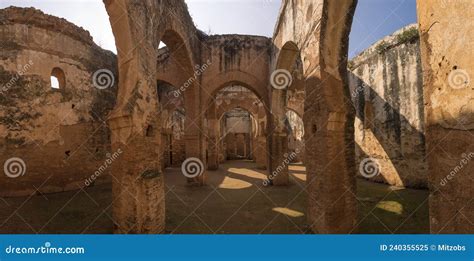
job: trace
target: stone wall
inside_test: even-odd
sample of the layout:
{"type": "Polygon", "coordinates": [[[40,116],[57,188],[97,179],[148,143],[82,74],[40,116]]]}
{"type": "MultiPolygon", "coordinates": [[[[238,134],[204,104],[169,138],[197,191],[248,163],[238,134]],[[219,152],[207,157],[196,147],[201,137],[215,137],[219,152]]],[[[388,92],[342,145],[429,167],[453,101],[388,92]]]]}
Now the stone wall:
{"type": "Polygon", "coordinates": [[[427,166],[425,160],[425,149],[423,116],[423,89],[419,39],[417,25],[410,25],[379,41],[355,58],[349,64],[349,82],[353,103],[356,109],[355,131],[356,155],[358,166],[364,166],[364,160],[369,158],[378,163],[380,174],[370,179],[375,181],[382,182],[397,186],[420,187],[427,188],[427,166]]]}
{"type": "MultiPolygon", "coordinates": [[[[103,165],[108,156],[113,154],[110,147],[110,135],[106,122],[109,111],[114,107],[116,98],[116,85],[103,89],[95,88],[93,82],[93,74],[100,69],[108,69],[115,83],[119,80],[114,76],[116,69],[116,58],[113,53],[103,50],[95,44],[88,32],[62,19],[47,15],[38,10],[12,7],[0,10],[0,83],[2,87],[0,99],[0,160],[3,165],[12,157],[19,157],[24,163],[24,174],[13,179],[5,175],[0,175],[0,196],[28,195],[40,192],[45,193],[76,189],[95,180],[84,181],[89,178],[103,165]],[[51,74],[58,76],[60,89],[51,88],[51,74]]],[[[104,178],[107,170],[101,171],[98,179],[104,178]]]]}
{"type": "Polygon", "coordinates": [[[437,234],[442,233],[452,234],[457,233],[474,233],[474,225],[472,221],[474,217],[474,181],[473,177],[474,169],[474,144],[473,140],[474,132],[474,96],[472,80],[474,76],[474,24],[468,14],[474,13],[474,2],[467,0],[446,2],[438,0],[417,1],[417,11],[420,28],[424,86],[426,143],[430,188],[430,225],[431,233],[437,234]]]}
{"type": "Polygon", "coordinates": [[[176,95],[177,89],[173,86],[166,82],[158,81],[157,85],[159,101],[159,107],[161,123],[161,135],[162,165],[162,169],[172,166],[179,166],[185,159],[185,145],[184,140],[185,130],[184,126],[185,122],[186,112],[184,108],[184,100],[182,96],[176,95]]]}
{"type": "Polygon", "coordinates": [[[223,118],[224,124],[224,128],[223,132],[224,138],[224,142],[226,150],[227,159],[231,160],[238,159],[248,159],[253,157],[252,153],[253,135],[253,130],[255,130],[255,126],[253,126],[252,121],[251,114],[243,109],[234,109],[224,114],[223,118]]]}

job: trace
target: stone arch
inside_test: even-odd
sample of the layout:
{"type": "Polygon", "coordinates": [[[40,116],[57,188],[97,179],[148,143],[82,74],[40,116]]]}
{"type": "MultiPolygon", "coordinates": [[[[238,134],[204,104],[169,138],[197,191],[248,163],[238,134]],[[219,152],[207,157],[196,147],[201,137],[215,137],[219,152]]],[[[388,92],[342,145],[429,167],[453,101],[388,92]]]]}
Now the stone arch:
{"type": "Polygon", "coordinates": [[[256,109],[255,106],[249,106],[251,105],[247,102],[231,102],[230,104],[226,106],[220,107],[217,113],[218,121],[221,121],[226,112],[239,108],[249,112],[255,125],[255,135],[257,136],[260,131],[261,126],[259,124],[259,114],[258,103],[256,109]]]}
{"type": "Polygon", "coordinates": [[[172,67],[161,71],[157,71],[157,79],[173,83],[173,86],[178,89],[177,93],[183,96],[189,112],[196,106],[192,103],[196,94],[198,92],[197,88],[199,84],[197,84],[198,79],[194,79],[194,64],[192,55],[182,35],[173,29],[167,29],[160,38],[166,45],[163,51],[158,50],[158,55],[165,53],[167,53],[166,61],[162,60],[158,60],[161,62],[166,63],[166,65],[172,67]]]}
{"type": "Polygon", "coordinates": [[[252,91],[264,104],[267,109],[268,107],[268,91],[266,87],[266,83],[262,81],[255,76],[245,72],[237,71],[227,71],[229,72],[219,74],[214,77],[204,85],[210,86],[209,94],[208,94],[204,104],[209,105],[212,101],[217,92],[226,87],[233,85],[240,85],[252,91]]]}
{"type": "MultiPolygon", "coordinates": [[[[157,76],[170,80],[170,76],[174,77],[173,82],[177,81],[179,84],[175,85],[178,89],[179,95],[183,95],[186,113],[185,124],[186,158],[193,157],[198,158],[204,161],[205,157],[204,137],[201,131],[204,127],[204,117],[200,113],[200,109],[202,104],[200,99],[201,79],[204,66],[201,55],[201,40],[205,35],[197,30],[187,10],[187,7],[184,1],[174,1],[168,0],[163,3],[163,8],[159,10],[163,17],[156,17],[160,24],[156,28],[155,41],[157,50],[160,41],[165,43],[169,58],[166,64],[169,68],[160,68],[161,66],[157,66],[157,76]]],[[[200,185],[204,185],[204,181],[201,176],[193,179],[187,179],[187,183],[194,183],[200,185]]]]}
{"type": "Polygon", "coordinates": [[[300,52],[300,50],[296,43],[290,40],[291,41],[288,41],[282,46],[277,59],[276,66],[277,69],[284,69],[289,70],[294,63],[298,56],[300,52]]]}
{"type": "Polygon", "coordinates": [[[249,112],[253,117],[257,117],[258,119],[258,109],[253,108],[250,106],[249,106],[248,102],[231,102],[229,105],[220,107],[219,105],[219,108],[217,116],[219,120],[220,119],[221,119],[225,113],[231,110],[238,108],[243,109],[249,112]]]}
{"type": "Polygon", "coordinates": [[[166,44],[167,49],[169,49],[170,55],[174,57],[179,66],[187,75],[192,74],[193,70],[193,64],[197,64],[193,60],[193,55],[190,53],[188,44],[184,41],[184,37],[179,32],[174,29],[169,28],[158,38],[166,44]]]}
{"type": "MultiPolygon", "coordinates": [[[[250,82],[242,82],[242,77],[237,80],[230,80],[224,75],[215,82],[219,83],[218,88],[214,88],[212,93],[207,97],[205,110],[204,113],[208,122],[208,128],[209,132],[207,137],[210,142],[208,142],[208,150],[207,157],[210,171],[218,168],[219,162],[219,149],[218,145],[219,135],[219,128],[222,116],[226,112],[237,107],[241,107],[250,112],[254,119],[259,119],[259,116],[264,115],[264,120],[268,119],[270,112],[264,104],[264,97],[261,96],[261,89],[259,94],[258,89],[253,87],[250,82]],[[226,105],[217,104],[217,102],[215,98],[219,91],[231,86],[240,86],[251,92],[255,97],[255,99],[251,101],[240,101],[236,103],[232,101],[226,105]]],[[[260,160],[262,166],[266,166],[266,160],[260,160]]],[[[258,129],[260,125],[258,121],[254,128],[258,129]]],[[[258,84],[258,81],[250,81],[254,84],[258,84]]],[[[244,74],[240,73],[240,75],[247,75],[249,74],[244,74]]]]}
{"type": "MultiPolygon", "coordinates": [[[[285,161],[285,156],[288,150],[288,131],[285,125],[286,115],[286,111],[288,107],[297,107],[288,103],[288,96],[292,87],[296,80],[295,76],[293,72],[293,67],[301,57],[300,53],[300,49],[294,40],[290,39],[285,42],[281,47],[274,45],[273,52],[279,52],[273,59],[272,66],[272,73],[270,77],[271,99],[271,109],[273,118],[270,120],[272,132],[272,135],[269,140],[271,155],[269,163],[270,167],[270,173],[278,172],[278,175],[273,175],[272,185],[289,185],[288,166],[280,163],[285,161]],[[289,85],[284,88],[280,88],[274,84],[279,85],[278,81],[280,76],[289,85]]],[[[303,111],[302,107],[299,111],[303,111]]]]}
{"type": "Polygon", "coordinates": [[[186,115],[182,108],[174,108],[163,116],[163,124],[162,129],[164,129],[164,133],[162,133],[162,147],[163,156],[162,161],[166,163],[162,165],[163,169],[170,166],[180,166],[185,159],[185,142],[184,138],[185,130],[184,126],[185,116],[186,115]]]}
{"type": "MultiPolygon", "coordinates": [[[[354,114],[346,86],[346,74],[348,37],[357,0],[335,1],[328,0],[306,1],[295,1],[285,0],[274,33],[271,71],[284,65],[287,56],[289,61],[297,46],[302,60],[306,90],[304,115],[307,158],[315,159],[307,163],[308,169],[307,189],[309,193],[308,220],[312,230],[319,233],[347,233],[355,230],[356,222],[355,179],[353,126],[354,114]]],[[[120,81],[117,104],[108,123],[112,131],[112,148],[124,148],[122,161],[114,165],[117,180],[114,186],[114,219],[116,223],[116,233],[158,233],[164,230],[163,182],[156,157],[159,142],[155,135],[148,136],[146,130],[157,124],[156,119],[156,50],[160,39],[170,27],[182,35],[191,57],[191,65],[199,61],[201,47],[197,39],[203,39],[193,25],[183,1],[148,1],[104,0],[117,44],[120,81]]],[[[453,21],[458,21],[464,17],[454,15],[454,10],[472,10],[472,3],[458,3],[452,8],[442,8],[443,3],[432,1],[418,2],[422,43],[422,58],[426,73],[425,101],[438,98],[434,90],[440,86],[446,87],[445,76],[459,66],[472,70],[472,62],[464,47],[446,48],[440,39],[445,31],[438,28],[448,28],[449,32],[456,36],[462,32],[451,27],[453,21]],[[439,68],[432,62],[446,56],[450,60],[439,68]]],[[[428,103],[427,114],[427,146],[446,131],[463,131],[449,122],[438,122],[447,112],[428,103]]],[[[265,104],[271,106],[273,114],[283,109],[275,99],[276,92],[266,83],[249,84],[258,89],[265,104]]],[[[431,213],[436,216],[433,222],[450,224],[441,210],[439,197],[429,204],[436,207],[431,213]]],[[[194,148],[192,154],[202,158],[203,147],[198,133],[193,133],[188,136],[194,148]]],[[[442,177],[441,170],[447,169],[437,164],[438,157],[432,156],[429,160],[429,169],[435,172],[435,177],[442,177]]],[[[273,132],[270,149],[272,154],[283,155],[282,151],[277,150],[283,139],[273,132]]],[[[462,141],[455,137],[446,141],[470,149],[469,138],[462,141]]],[[[457,218],[452,232],[465,227],[462,218],[457,218]]],[[[449,97],[455,100],[467,94],[450,90],[449,97]]],[[[195,113],[202,112],[202,96],[198,96],[195,113]]],[[[470,117],[463,107],[456,112],[459,117],[470,117]]],[[[454,145],[446,144],[446,148],[454,155],[458,152],[454,145]]],[[[216,80],[211,88],[215,88],[229,80],[216,80]]],[[[201,126],[203,121],[198,117],[196,127],[201,126]]],[[[279,162],[282,157],[278,156],[272,160],[279,162]]],[[[205,106],[210,104],[204,96],[205,106]]],[[[472,134],[461,132],[465,137],[472,134]]],[[[473,168],[465,168],[468,173],[473,168]]],[[[471,31],[472,25],[466,25],[471,31]]],[[[468,39],[471,34],[464,34],[468,39]]]]}
{"type": "MultiPolygon", "coordinates": [[[[320,233],[348,233],[356,227],[356,220],[355,182],[353,128],[354,114],[349,102],[350,96],[345,84],[345,73],[347,62],[347,42],[356,2],[351,0],[341,3],[332,1],[322,0],[318,6],[312,2],[298,3],[291,1],[284,1],[273,39],[274,44],[273,61],[273,68],[278,69],[291,64],[299,50],[303,64],[303,70],[306,91],[304,115],[306,159],[311,159],[306,162],[307,168],[307,186],[309,195],[308,206],[308,221],[313,231],[320,233]]],[[[272,97],[272,111],[282,111],[281,106],[280,96],[277,91],[272,97]]],[[[280,142],[277,137],[273,137],[271,143],[280,142]]],[[[282,151],[277,151],[272,147],[272,151],[281,156],[282,151]]],[[[279,161],[283,159],[277,156],[272,159],[279,161]]]]}
{"type": "MultiPolygon", "coordinates": [[[[200,80],[194,71],[200,70],[200,65],[198,65],[192,52],[190,52],[190,47],[189,43],[185,41],[182,32],[176,30],[180,28],[166,28],[159,38],[167,45],[163,50],[158,50],[158,62],[165,64],[157,67],[157,79],[173,82],[176,89],[175,96],[182,96],[184,100],[184,108],[187,113],[185,118],[186,134],[188,140],[185,144],[186,157],[202,157],[201,148],[202,139],[199,130],[202,129],[202,123],[200,115],[197,113],[201,102],[195,97],[199,97],[200,89],[200,80]],[[164,58],[160,58],[163,54],[164,58]]],[[[203,179],[198,178],[194,179],[188,179],[188,182],[192,182],[203,183],[203,179]]]]}
{"type": "MultiPolygon", "coordinates": [[[[423,79],[426,150],[431,152],[427,157],[430,187],[430,230],[435,233],[458,233],[468,231],[473,231],[473,224],[465,221],[472,216],[472,211],[465,211],[466,215],[460,214],[472,198],[472,194],[458,193],[467,190],[472,187],[473,181],[459,180],[455,185],[443,186],[439,184],[450,170],[455,168],[459,154],[468,151],[472,151],[472,144],[466,136],[472,136],[473,131],[472,124],[464,126],[463,131],[459,129],[458,121],[465,121],[467,117],[472,117],[472,113],[463,116],[460,112],[462,107],[468,103],[470,88],[465,88],[460,91],[450,87],[446,77],[452,73],[456,73],[459,67],[463,67],[464,79],[466,71],[472,72],[473,68],[472,57],[472,45],[466,47],[465,42],[472,42],[474,26],[470,24],[465,24],[458,11],[469,12],[474,10],[474,3],[470,1],[456,2],[447,9],[443,1],[430,0],[426,1],[417,1],[417,9],[420,38],[421,57],[423,70],[423,79]],[[455,199],[450,201],[452,208],[447,212],[445,208],[446,198],[455,199]],[[464,39],[455,43],[443,40],[448,34],[450,39],[464,39]],[[446,157],[457,159],[447,164],[446,157]],[[449,124],[447,118],[455,119],[449,124]],[[464,184],[463,188],[453,186],[464,184]],[[439,137],[443,137],[443,141],[439,142],[439,137]],[[447,117],[442,115],[452,115],[447,117]]],[[[342,97],[338,99],[325,99],[330,110],[339,112],[340,124],[344,123],[344,130],[347,145],[354,140],[347,134],[353,117],[350,108],[338,109],[341,98],[346,105],[350,101],[347,88],[340,88],[347,86],[346,79],[348,36],[351,26],[353,14],[357,0],[340,2],[325,0],[321,19],[322,23],[320,47],[320,59],[322,87],[330,86],[334,88],[325,90],[324,95],[342,97]]],[[[346,167],[349,171],[352,160],[350,152],[346,150],[346,167]]],[[[345,175],[347,188],[354,187],[353,182],[347,182],[347,178],[353,180],[352,176],[345,175]]],[[[353,213],[354,211],[341,206],[340,212],[346,209],[345,213],[353,213]]],[[[463,170],[464,173],[472,173],[473,165],[468,165],[472,167],[463,170]]]]}
{"type": "MultiPolygon", "coordinates": [[[[172,29],[181,35],[188,50],[193,51],[190,55],[191,64],[198,61],[199,53],[198,33],[187,10],[185,2],[168,0],[158,1],[103,0],[105,5],[111,24],[116,43],[118,55],[119,87],[116,106],[108,121],[111,131],[112,149],[122,149],[123,159],[112,166],[115,177],[113,193],[114,197],[113,212],[115,223],[115,233],[162,233],[165,227],[164,194],[164,183],[161,171],[160,150],[160,132],[148,130],[159,129],[158,100],[156,84],[156,71],[157,53],[160,37],[167,38],[173,44],[177,39],[176,34],[166,32],[172,29]]],[[[192,156],[202,158],[202,146],[200,136],[193,133],[188,143],[192,145],[192,156]]],[[[203,123],[196,116],[198,127],[203,123]]],[[[193,92],[197,93],[197,88],[192,88],[193,92]]],[[[195,104],[196,112],[200,104],[195,104]]]]}

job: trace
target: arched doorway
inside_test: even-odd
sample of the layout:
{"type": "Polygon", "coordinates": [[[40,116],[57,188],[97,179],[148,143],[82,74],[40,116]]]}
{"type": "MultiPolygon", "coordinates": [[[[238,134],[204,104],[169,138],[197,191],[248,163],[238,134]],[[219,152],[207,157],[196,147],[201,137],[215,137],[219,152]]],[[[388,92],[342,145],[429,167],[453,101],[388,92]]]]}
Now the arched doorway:
{"type": "MultiPolygon", "coordinates": [[[[196,30],[189,15],[186,10],[184,1],[176,4],[182,6],[182,22],[188,25],[191,30],[184,32],[181,27],[174,28],[172,15],[156,17],[154,13],[167,8],[166,3],[150,2],[131,3],[123,0],[104,1],[109,17],[116,43],[118,57],[119,85],[117,103],[108,123],[111,130],[112,148],[123,148],[123,160],[112,166],[116,177],[113,181],[113,205],[114,229],[116,233],[163,233],[165,228],[165,196],[164,181],[161,163],[161,142],[159,105],[156,82],[157,78],[157,60],[159,45],[162,40],[170,50],[175,61],[180,63],[184,75],[193,75],[196,54],[190,51],[193,40],[188,34],[193,34],[196,30]]],[[[188,134],[192,137],[186,141],[190,144],[189,154],[201,158],[201,146],[199,136],[188,134]]],[[[186,123],[187,126],[201,126],[197,112],[198,103],[194,103],[189,99],[185,99],[187,103],[192,109],[186,108],[186,116],[197,119],[197,123],[186,123]]],[[[198,90],[192,82],[184,95],[196,96],[198,90]]],[[[197,128],[189,127],[191,132],[197,128]]]]}
{"type": "MultiPolygon", "coordinates": [[[[272,66],[274,74],[282,70],[289,72],[298,55],[303,63],[303,78],[305,83],[304,122],[305,132],[304,136],[307,173],[306,189],[308,193],[308,222],[312,230],[317,233],[350,233],[356,226],[355,176],[353,130],[354,112],[350,105],[350,95],[345,83],[346,79],[347,45],[338,44],[347,40],[350,28],[333,26],[333,23],[351,24],[356,1],[346,1],[337,4],[325,0],[320,9],[311,2],[295,5],[288,2],[284,2],[281,16],[293,17],[293,23],[279,23],[273,39],[276,49],[272,66]],[[297,38],[292,36],[301,34],[309,36],[306,38],[297,38]],[[293,26],[297,24],[304,24],[308,26],[293,26]],[[316,26],[320,21],[324,21],[320,26],[316,26]],[[313,17],[321,17],[321,19],[310,19],[313,17]]],[[[272,95],[272,113],[277,112],[277,119],[284,116],[284,100],[286,100],[285,88],[274,88],[272,95]]],[[[283,125],[278,125],[279,121],[274,119],[274,128],[281,137],[283,125]]],[[[280,146],[272,146],[272,154],[283,155],[282,151],[277,150],[280,146]]],[[[277,135],[272,138],[274,143],[283,143],[277,135]]],[[[284,160],[281,155],[280,162],[284,160]]]]}
{"type": "Polygon", "coordinates": [[[233,82],[216,90],[214,96],[209,100],[210,105],[207,111],[208,133],[208,165],[210,170],[214,170],[218,168],[219,162],[221,162],[226,158],[221,147],[225,144],[222,143],[224,137],[222,136],[225,131],[226,118],[224,117],[227,112],[237,108],[246,110],[249,114],[248,126],[250,131],[246,132],[251,146],[248,151],[252,157],[257,163],[260,169],[265,169],[268,160],[266,139],[265,135],[267,126],[267,117],[268,113],[262,100],[253,90],[245,86],[241,83],[233,82]]]}

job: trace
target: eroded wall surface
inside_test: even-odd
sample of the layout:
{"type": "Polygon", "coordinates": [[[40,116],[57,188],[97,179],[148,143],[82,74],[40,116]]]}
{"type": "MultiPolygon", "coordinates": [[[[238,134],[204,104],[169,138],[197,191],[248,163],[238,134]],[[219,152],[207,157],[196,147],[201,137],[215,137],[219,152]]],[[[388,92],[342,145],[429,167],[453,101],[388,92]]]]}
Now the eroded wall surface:
{"type": "Polygon", "coordinates": [[[430,190],[430,224],[432,233],[474,233],[474,200],[474,181],[473,177],[474,169],[474,92],[472,81],[474,74],[474,23],[469,15],[474,13],[474,2],[468,0],[450,1],[448,5],[446,1],[436,0],[417,1],[417,8],[421,37],[421,47],[424,87],[426,140],[427,156],[430,190]]]}
{"type": "Polygon", "coordinates": [[[92,74],[101,69],[109,70],[116,83],[116,58],[113,53],[103,50],[95,44],[88,32],[62,19],[44,14],[40,10],[19,8],[0,9],[0,83],[2,87],[0,97],[0,160],[2,164],[12,157],[17,157],[24,161],[24,174],[13,179],[5,175],[0,175],[0,196],[15,196],[54,192],[76,189],[106,177],[106,170],[100,171],[96,178],[90,179],[113,153],[110,146],[110,134],[106,122],[108,114],[115,104],[117,87],[110,81],[104,90],[94,86],[92,74]],[[55,67],[64,73],[64,81],[60,89],[51,88],[51,74],[55,67]]]}
{"type": "MultiPolygon", "coordinates": [[[[384,182],[391,185],[421,188],[427,188],[427,171],[424,135],[423,90],[422,73],[418,31],[417,25],[412,25],[401,29],[390,36],[384,38],[353,59],[349,64],[349,84],[353,103],[356,109],[355,130],[356,154],[357,166],[364,165],[364,160],[370,159],[378,164],[379,175],[369,178],[373,181],[384,182]]],[[[367,177],[373,173],[365,173],[367,177]]]]}
{"type": "MultiPolygon", "coordinates": [[[[307,172],[308,207],[307,216],[310,227],[316,233],[349,233],[357,227],[355,194],[356,189],[355,176],[353,127],[354,111],[350,104],[350,95],[347,86],[347,76],[346,72],[348,39],[353,15],[357,1],[341,1],[321,0],[307,1],[285,0],[282,5],[273,38],[274,49],[272,56],[271,73],[280,68],[290,71],[298,56],[301,58],[303,75],[305,86],[304,122],[305,132],[305,153],[307,172]]],[[[278,169],[285,160],[287,137],[283,131],[284,127],[281,120],[285,113],[283,104],[287,97],[282,90],[272,90],[271,102],[273,115],[270,151],[272,158],[270,168],[272,172],[278,169]]],[[[278,183],[287,184],[289,176],[284,171],[276,176],[278,183]]]]}

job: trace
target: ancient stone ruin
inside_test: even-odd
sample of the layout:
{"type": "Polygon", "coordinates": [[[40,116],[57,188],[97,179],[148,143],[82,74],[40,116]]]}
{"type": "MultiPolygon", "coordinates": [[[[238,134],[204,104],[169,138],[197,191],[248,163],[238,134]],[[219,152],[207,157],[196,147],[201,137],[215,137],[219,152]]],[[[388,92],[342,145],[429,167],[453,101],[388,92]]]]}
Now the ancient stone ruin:
{"type": "Polygon", "coordinates": [[[0,10],[0,92],[0,149],[5,175],[0,175],[0,197],[6,204],[1,213],[0,231],[5,233],[83,233],[289,233],[474,233],[473,171],[474,145],[474,101],[472,84],[474,28],[460,13],[474,13],[474,1],[457,1],[448,6],[436,0],[417,1],[418,24],[408,26],[381,40],[349,62],[347,57],[349,36],[357,1],[301,1],[283,0],[273,37],[241,35],[207,35],[195,27],[184,1],[104,0],[117,47],[117,55],[98,47],[88,32],[63,19],[47,15],[37,9],[12,7],[0,10]],[[52,197],[48,204],[59,204],[57,213],[44,212],[45,219],[14,221],[18,210],[37,211],[41,203],[22,205],[20,200],[41,202],[42,197],[52,197]],[[78,220],[54,221],[66,217],[63,208],[70,208],[78,220]],[[96,204],[70,203],[77,196],[96,204]],[[383,217],[370,221],[376,208],[383,217]],[[235,217],[248,220],[245,224],[234,221],[235,217]]]}
{"type": "Polygon", "coordinates": [[[355,131],[356,151],[357,163],[368,157],[376,159],[380,167],[381,174],[371,180],[385,182],[391,185],[427,188],[428,184],[424,132],[423,84],[418,29],[415,24],[402,29],[394,34],[383,39],[376,43],[349,63],[349,86],[353,102],[356,109],[355,131]]]}

